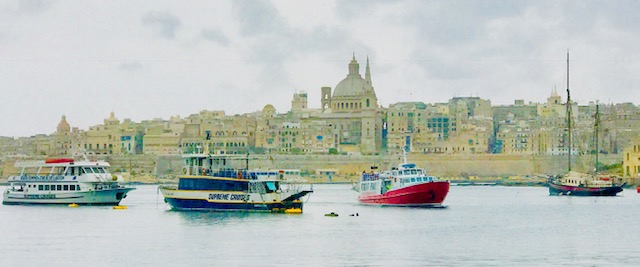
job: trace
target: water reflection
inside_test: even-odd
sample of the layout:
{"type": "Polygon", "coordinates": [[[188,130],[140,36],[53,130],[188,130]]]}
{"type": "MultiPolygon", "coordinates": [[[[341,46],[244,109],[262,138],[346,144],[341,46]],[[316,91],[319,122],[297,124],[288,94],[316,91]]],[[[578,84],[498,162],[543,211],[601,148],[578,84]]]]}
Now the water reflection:
{"type": "Polygon", "coordinates": [[[172,215],[177,214],[183,223],[189,225],[212,225],[245,224],[251,222],[273,220],[273,217],[285,216],[282,214],[262,213],[250,212],[225,212],[203,211],[180,211],[168,210],[167,213],[172,215]]]}

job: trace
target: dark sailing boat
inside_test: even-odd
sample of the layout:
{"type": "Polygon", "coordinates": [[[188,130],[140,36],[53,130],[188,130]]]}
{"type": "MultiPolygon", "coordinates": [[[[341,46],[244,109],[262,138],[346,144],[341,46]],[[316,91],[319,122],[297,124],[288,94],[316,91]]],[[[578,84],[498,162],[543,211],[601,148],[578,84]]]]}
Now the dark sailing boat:
{"type": "Polygon", "coordinates": [[[614,196],[623,191],[622,185],[615,185],[610,177],[598,176],[597,171],[598,161],[597,157],[598,153],[598,137],[599,115],[598,106],[596,106],[595,123],[596,162],[595,164],[596,168],[594,174],[581,173],[571,170],[571,156],[572,152],[571,139],[571,119],[572,115],[571,110],[569,84],[569,53],[567,53],[567,98],[566,109],[568,136],[568,173],[560,178],[550,179],[548,183],[549,191],[550,195],[562,195],[585,196],[614,196]]]}

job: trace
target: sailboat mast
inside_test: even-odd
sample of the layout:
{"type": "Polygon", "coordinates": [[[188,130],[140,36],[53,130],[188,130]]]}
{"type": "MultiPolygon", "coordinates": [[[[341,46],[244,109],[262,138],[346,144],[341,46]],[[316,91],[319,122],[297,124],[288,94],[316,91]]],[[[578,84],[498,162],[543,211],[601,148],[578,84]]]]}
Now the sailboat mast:
{"type": "Polygon", "coordinates": [[[568,141],[568,171],[571,171],[571,152],[572,148],[571,139],[571,127],[571,102],[570,98],[569,81],[569,52],[567,52],[567,102],[566,106],[567,112],[566,111],[567,119],[568,141]]]}
{"type": "Polygon", "coordinates": [[[595,136],[595,171],[597,174],[598,170],[598,166],[599,146],[599,105],[600,104],[596,103],[596,109],[594,126],[595,136]]]}

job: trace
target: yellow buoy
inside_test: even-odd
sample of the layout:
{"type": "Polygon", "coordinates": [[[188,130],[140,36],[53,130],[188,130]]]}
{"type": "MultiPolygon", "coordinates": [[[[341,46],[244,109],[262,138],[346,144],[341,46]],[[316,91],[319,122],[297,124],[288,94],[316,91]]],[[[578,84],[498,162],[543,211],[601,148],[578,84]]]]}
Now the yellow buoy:
{"type": "Polygon", "coordinates": [[[114,206],[113,209],[119,209],[121,210],[129,208],[127,206],[119,205],[118,206],[114,206]]]}
{"type": "Polygon", "coordinates": [[[284,211],[284,213],[289,214],[300,214],[302,213],[302,209],[298,208],[289,208],[284,211]]]}
{"type": "Polygon", "coordinates": [[[75,203],[71,203],[73,204],[69,204],[68,207],[70,208],[74,208],[79,207],[79,205],[75,203]]]}

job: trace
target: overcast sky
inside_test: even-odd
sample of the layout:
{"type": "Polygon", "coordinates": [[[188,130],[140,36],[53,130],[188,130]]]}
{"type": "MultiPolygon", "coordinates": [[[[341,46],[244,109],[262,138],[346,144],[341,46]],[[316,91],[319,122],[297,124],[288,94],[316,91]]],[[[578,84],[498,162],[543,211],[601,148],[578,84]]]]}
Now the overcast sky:
{"type": "Polygon", "coordinates": [[[640,1],[298,1],[172,1],[0,0],[0,136],[25,136],[53,133],[63,114],[71,126],[83,129],[99,124],[113,111],[118,119],[129,118],[134,121],[178,115],[184,117],[202,110],[223,110],[228,114],[254,112],[271,103],[281,113],[290,110],[292,95],[297,91],[307,91],[310,108],[320,108],[320,87],[334,87],[348,74],[348,64],[354,52],[363,73],[367,55],[370,60],[373,84],[381,106],[403,101],[444,102],[455,96],[477,96],[497,104],[510,104],[516,99],[543,103],[556,85],[565,100],[566,78],[566,50],[571,52],[571,96],[581,104],[596,100],[607,103],[640,102],[640,15],[640,1]]]}

